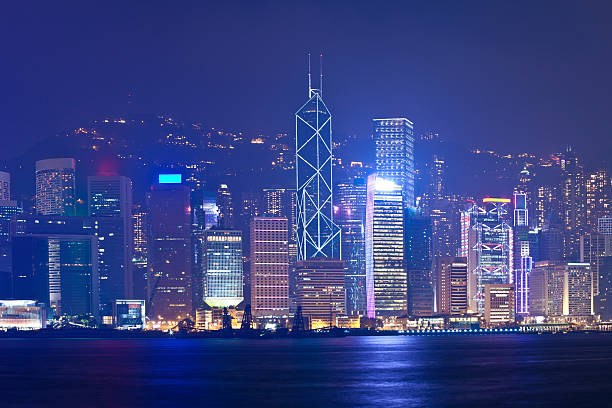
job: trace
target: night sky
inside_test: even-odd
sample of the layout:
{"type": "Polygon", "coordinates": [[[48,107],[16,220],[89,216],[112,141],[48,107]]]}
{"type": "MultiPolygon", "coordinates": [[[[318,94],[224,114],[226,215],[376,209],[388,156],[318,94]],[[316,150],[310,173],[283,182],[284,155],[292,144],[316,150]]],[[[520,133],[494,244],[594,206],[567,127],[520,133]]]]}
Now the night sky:
{"type": "MultiPolygon", "coordinates": [[[[587,157],[603,162],[610,155],[612,123],[609,119],[612,90],[612,25],[609,21],[612,10],[611,2],[501,2],[420,2],[338,1],[314,2],[219,1],[109,2],[12,2],[5,2],[0,13],[1,61],[0,159],[11,157],[33,146],[38,140],[63,130],[85,125],[95,118],[127,112],[127,94],[134,93],[132,110],[141,113],[169,113],[184,121],[199,120],[210,126],[270,135],[280,131],[293,132],[294,113],[306,99],[306,52],[324,53],[324,96],[335,117],[335,134],[356,134],[364,138],[369,136],[373,116],[406,116],[415,122],[417,133],[431,129],[467,147],[478,145],[508,151],[559,151],[569,142],[587,157]]],[[[319,68],[315,57],[315,77],[319,68]]]]}

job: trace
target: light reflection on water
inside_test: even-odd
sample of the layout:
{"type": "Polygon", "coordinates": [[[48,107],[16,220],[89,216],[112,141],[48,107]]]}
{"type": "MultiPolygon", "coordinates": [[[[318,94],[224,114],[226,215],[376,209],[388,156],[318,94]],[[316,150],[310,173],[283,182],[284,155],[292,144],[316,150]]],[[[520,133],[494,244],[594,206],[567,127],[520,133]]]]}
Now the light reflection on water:
{"type": "Polygon", "coordinates": [[[589,406],[610,406],[612,395],[608,378],[612,361],[612,335],[572,335],[561,336],[509,335],[487,336],[393,337],[364,337],[262,340],[230,339],[50,340],[0,340],[0,378],[1,406],[112,406],[127,407],[184,406],[228,407],[235,406],[312,407],[479,406],[581,406],[588,394],[589,406]]]}

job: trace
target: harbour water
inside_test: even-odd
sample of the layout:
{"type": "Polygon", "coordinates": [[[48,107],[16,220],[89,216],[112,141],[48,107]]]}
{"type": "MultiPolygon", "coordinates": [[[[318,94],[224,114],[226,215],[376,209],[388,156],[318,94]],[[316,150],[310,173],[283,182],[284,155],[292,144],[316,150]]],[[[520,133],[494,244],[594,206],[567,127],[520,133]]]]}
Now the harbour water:
{"type": "Polygon", "coordinates": [[[245,339],[0,339],[0,406],[5,407],[323,407],[518,407],[612,406],[612,334],[581,334],[527,335],[502,335],[358,337],[253,340],[245,339]]]}

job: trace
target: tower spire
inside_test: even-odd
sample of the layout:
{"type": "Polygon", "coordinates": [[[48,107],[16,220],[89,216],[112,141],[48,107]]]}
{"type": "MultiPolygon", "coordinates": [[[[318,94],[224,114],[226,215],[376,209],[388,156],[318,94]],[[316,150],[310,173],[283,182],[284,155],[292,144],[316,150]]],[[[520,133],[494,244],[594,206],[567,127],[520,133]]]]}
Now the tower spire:
{"type": "Polygon", "coordinates": [[[320,57],[320,82],[319,91],[321,98],[322,96],[322,85],[323,77],[322,60],[323,55],[321,52],[320,57]]]}
{"type": "Polygon", "coordinates": [[[306,55],[308,55],[308,97],[309,99],[312,95],[311,76],[311,56],[310,52],[306,55]]]}

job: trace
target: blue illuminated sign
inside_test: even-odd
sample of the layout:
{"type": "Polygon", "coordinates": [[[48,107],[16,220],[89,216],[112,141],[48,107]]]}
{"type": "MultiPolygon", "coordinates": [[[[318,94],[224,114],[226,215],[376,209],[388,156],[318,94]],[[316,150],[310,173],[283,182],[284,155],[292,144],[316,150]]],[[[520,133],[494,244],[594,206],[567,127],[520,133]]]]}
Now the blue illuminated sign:
{"type": "Polygon", "coordinates": [[[159,174],[158,181],[161,184],[181,184],[182,182],[182,175],[180,174],[159,174]]]}

